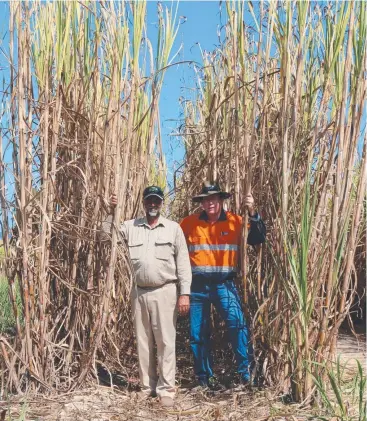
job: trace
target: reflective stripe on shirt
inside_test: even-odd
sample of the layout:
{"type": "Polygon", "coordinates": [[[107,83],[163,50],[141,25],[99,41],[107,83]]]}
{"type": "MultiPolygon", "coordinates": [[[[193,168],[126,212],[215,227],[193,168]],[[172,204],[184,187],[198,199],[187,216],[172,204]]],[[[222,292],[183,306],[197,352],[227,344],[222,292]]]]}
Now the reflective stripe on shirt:
{"type": "Polygon", "coordinates": [[[236,272],[237,267],[231,266],[192,266],[192,272],[193,274],[198,273],[225,273],[236,272]]]}
{"type": "Polygon", "coordinates": [[[217,244],[213,245],[209,244],[201,244],[197,245],[190,245],[188,248],[189,252],[205,250],[214,251],[218,251],[216,250],[223,251],[237,251],[238,249],[238,245],[234,244],[217,244]]]}

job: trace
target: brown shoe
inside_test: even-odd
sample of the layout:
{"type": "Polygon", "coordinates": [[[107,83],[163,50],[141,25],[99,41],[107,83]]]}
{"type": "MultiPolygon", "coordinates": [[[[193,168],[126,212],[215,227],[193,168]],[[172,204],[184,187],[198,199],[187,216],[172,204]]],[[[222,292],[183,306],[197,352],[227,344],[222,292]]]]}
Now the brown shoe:
{"type": "Polygon", "coordinates": [[[151,398],[155,398],[157,396],[155,391],[150,391],[152,392],[146,391],[140,391],[136,393],[139,400],[142,400],[151,398]]]}
{"type": "Polygon", "coordinates": [[[162,407],[164,407],[169,408],[174,406],[174,399],[169,396],[162,396],[160,399],[160,400],[162,407]]]}

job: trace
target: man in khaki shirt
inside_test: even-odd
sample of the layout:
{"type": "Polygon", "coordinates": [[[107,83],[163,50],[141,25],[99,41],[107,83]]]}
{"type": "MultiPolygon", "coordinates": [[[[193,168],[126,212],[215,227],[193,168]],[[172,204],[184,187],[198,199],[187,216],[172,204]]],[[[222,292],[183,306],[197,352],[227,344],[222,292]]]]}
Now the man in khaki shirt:
{"type": "MultiPolygon", "coordinates": [[[[160,215],[163,199],[163,190],[156,186],[148,186],[143,193],[143,204],[146,213],[145,217],[127,221],[120,225],[120,233],[128,245],[131,260],[134,271],[134,282],[132,290],[132,306],[138,353],[140,381],[143,395],[148,397],[158,395],[163,406],[169,407],[173,405],[173,400],[175,393],[175,377],[176,365],[175,346],[177,310],[182,314],[187,314],[189,310],[189,298],[192,275],[188,251],[185,238],[181,228],[178,224],[165,218],[160,215]],[[154,351],[154,340],[157,346],[158,373],[157,375],[156,358],[154,351]]],[[[112,215],[102,225],[102,240],[106,238],[111,229],[112,215]]],[[[111,195],[111,206],[115,207],[117,203],[117,195],[111,195]]]]}

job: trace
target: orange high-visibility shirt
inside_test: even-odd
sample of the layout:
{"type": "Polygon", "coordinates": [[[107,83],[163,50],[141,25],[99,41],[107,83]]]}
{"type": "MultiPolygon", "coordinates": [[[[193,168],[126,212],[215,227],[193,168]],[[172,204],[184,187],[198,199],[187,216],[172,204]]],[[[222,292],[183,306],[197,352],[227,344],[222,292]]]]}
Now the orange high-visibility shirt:
{"type": "Polygon", "coordinates": [[[193,275],[201,276],[215,280],[220,281],[227,279],[233,278],[238,269],[241,240],[242,218],[241,216],[222,210],[221,214],[217,222],[210,224],[207,220],[207,216],[204,212],[186,217],[180,224],[186,238],[193,275]]]}

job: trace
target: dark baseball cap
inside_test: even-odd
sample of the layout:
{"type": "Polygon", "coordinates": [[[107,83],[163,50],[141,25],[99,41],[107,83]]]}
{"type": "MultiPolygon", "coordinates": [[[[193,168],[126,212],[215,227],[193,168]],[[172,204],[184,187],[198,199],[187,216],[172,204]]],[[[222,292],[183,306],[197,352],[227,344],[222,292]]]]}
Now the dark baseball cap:
{"type": "Polygon", "coordinates": [[[155,196],[159,197],[162,201],[164,199],[164,195],[163,191],[160,187],[156,186],[148,186],[143,192],[143,199],[146,199],[151,196],[155,196]]]}

